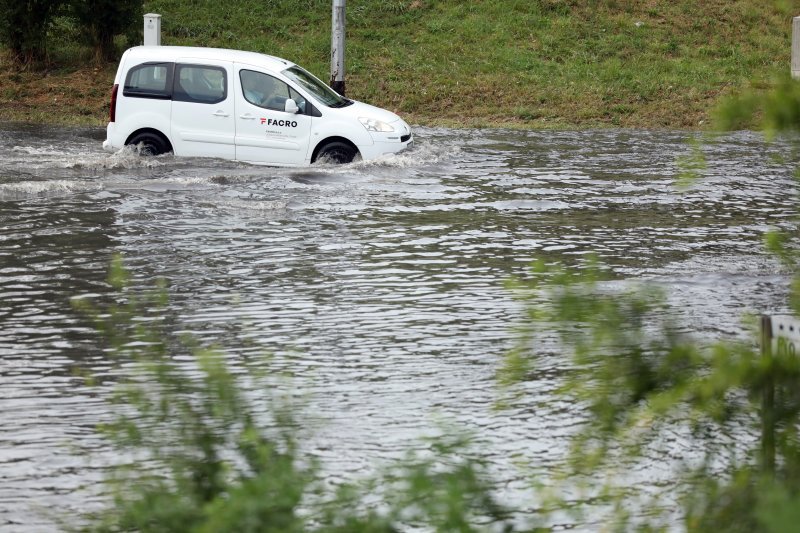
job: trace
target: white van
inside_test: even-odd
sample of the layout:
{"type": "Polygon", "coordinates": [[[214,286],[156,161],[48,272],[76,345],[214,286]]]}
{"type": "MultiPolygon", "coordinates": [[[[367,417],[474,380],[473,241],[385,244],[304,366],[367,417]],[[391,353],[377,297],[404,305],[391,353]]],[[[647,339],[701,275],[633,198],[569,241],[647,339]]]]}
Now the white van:
{"type": "Polygon", "coordinates": [[[406,149],[413,143],[411,128],[393,112],[342,97],[304,69],[286,60],[258,53],[212,48],[157,46],[142,46],[129,49],[122,55],[115,79],[111,99],[109,122],[103,148],[113,152],[127,145],[135,145],[144,155],[156,155],[171,151],[177,156],[215,157],[248,162],[293,166],[309,164],[321,159],[338,163],[347,163],[358,157],[367,160],[406,149]]]}

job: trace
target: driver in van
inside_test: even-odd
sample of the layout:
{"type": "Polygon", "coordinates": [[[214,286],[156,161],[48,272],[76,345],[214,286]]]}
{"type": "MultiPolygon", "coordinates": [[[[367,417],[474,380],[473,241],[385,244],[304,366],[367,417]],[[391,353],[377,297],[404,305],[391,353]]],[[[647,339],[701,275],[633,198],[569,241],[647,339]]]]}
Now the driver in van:
{"type": "Polygon", "coordinates": [[[251,74],[243,73],[242,77],[242,84],[246,100],[251,103],[258,106],[264,107],[270,96],[269,88],[261,81],[266,81],[266,79],[260,80],[258,76],[251,74]]]}

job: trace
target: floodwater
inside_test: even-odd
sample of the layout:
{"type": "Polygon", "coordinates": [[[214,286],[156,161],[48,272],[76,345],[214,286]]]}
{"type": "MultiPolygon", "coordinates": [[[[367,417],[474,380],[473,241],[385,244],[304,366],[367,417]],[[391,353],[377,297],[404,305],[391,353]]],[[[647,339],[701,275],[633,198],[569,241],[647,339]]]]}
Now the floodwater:
{"type": "MultiPolygon", "coordinates": [[[[596,253],[621,281],[648,279],[663,286],[687,330],[706,338],[746,338],[743,314],[784,311],[787,276],[763,250],[762,235],[771,227],[791,227],[796,211],[794,162],[778,158],[791,153],[787,144],[769,143],[752,133],[731,134],[704,148],[709,163],[704,177],[686,191],[675,187],[679,157],[689,155],[688,133],[633,131],[532,132],[417,129],[414,150],[376,162],[297,169],[276,169],[215,160],[138,157],[130,153],[106,154],[100,150],[103,130],[5,125],[0,131],[0,531],[53,531],[62,519],[99,505],[97,485],[113,456],[94,428],[107,417],[111,386],[87,387],[81,375],[109,376],[113,369],[84,319],[71,308],[70,297],[90,297],[101,303],[114,299],[105,277],[113,254],[121,253],[137,287],[150,287],[158,277],[167,279],[171,300],[167,311],[175,331],[190,332],[204,343],[222,346],[232,361],[252,361],[271,353],[270,365],[293,372],[292,386],[302,393],[309,435],[303,448],[320,459],[331,482],[368,477],[446,424],[472,432],[491,467],[500,498],[518,508],[536,507],[526,499],[532,471],[547,474],[563,456],[565,440],[582,417],[576,405],[547,410],[538,406],[568,362],[555,354],[539,382],[529,384],[527,397],[505,412],[493,409],[500,396],[494,378],[503,353],[513,344],[523,310],[503,284],[538,258],[571,266],[596,253]]],[[[660,460],[638,474],[643,487],[673,475],[660,460]]],[[[672,453],[682,455],[677,438],[672,453]]]]}

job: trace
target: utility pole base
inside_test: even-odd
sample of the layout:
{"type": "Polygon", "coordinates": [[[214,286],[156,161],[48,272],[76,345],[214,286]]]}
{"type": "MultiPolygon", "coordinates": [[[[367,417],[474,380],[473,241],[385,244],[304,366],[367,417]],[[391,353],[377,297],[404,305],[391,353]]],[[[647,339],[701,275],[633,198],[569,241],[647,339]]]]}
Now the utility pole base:
{"type": "Polygon", "coordinates": [[[332,80],[330,85],[332,89],[338,93],[340,95],[344,97],[345,95],[345,82],[343,81],[338,81],[332,80]]]}
{"type": "Polygon", "coordinates": [[[331,46],[331,81],[330,86],[341,96],[345,96],[345,46],[346,18],[345,14],[346,10],[346,0],[333,0],[331,46]]]}

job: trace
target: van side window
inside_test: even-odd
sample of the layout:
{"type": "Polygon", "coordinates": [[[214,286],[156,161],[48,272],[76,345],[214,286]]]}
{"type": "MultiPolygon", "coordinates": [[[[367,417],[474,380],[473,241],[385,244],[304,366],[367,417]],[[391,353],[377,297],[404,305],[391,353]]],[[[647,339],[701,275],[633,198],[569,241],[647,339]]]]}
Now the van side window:
{"type": "Polygon", "coordinates": [[[146,98],[168,99],[170,95],[172,69],[173,63],[145,63],[131,68],[127,74],[123,91],[123,96],[146,98]]]}
{"type": "Polygon", "coordinates": [[[258,72],[246,70],[240,70],[240,78],[244,97],[251,104],[264,108],[280,111],[284,111],[285,102],[290,98],[295,100],[302,113],[306,113],[306,100],[296,91],[284,82],[272,76],[258,72]]]}
{"type": "Polygon", "coordinates": [[[173,101],[181,101],[212,104],[221,102],[227,98],[227,74],[225,69],[221,67],[200,65],[190,65],[176,64],[173,101]]]}

